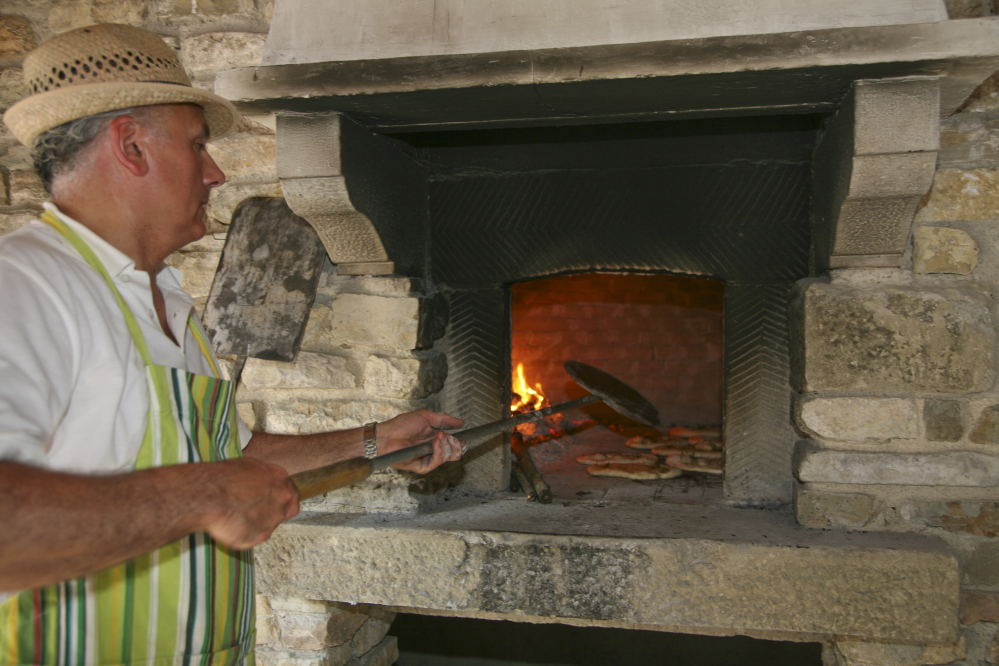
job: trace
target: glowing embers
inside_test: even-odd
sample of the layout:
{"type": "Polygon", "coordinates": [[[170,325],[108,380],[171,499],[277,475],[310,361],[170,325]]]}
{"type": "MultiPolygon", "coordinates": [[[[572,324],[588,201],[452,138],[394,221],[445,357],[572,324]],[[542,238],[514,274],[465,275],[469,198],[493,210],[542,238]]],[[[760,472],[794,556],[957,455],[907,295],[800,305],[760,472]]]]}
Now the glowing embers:
{"type": "Polygon", "coordinates": [[[512,377],[512,387],[513,397],[510,408],[511,412],[518,413],[536,410],[541,408],[546,399],[540,382],[535,384],[535,389],[530,388],[524,374],[524,363],[518,363],[517,368],[512,377]]]}

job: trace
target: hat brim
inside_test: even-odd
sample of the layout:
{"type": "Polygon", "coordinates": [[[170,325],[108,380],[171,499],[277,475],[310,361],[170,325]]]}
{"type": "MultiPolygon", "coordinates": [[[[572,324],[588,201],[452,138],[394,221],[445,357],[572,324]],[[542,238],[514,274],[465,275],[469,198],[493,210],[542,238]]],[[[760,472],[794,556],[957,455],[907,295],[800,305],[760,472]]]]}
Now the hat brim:
{"type": "Polygon", "coordinates": [[[240,115],[229,101],[210,92],[189,86],[167,83],[139,82],[113,82],[69,86],[29,96],[9,108],[2,118],[17,139],[30,148],[38,136],[48,130],[70,121],[103,112],[140,106],[180,103],[192,103],[202,107],[209,127],[211,140],[222,138],[235,128],[240,115]]]}

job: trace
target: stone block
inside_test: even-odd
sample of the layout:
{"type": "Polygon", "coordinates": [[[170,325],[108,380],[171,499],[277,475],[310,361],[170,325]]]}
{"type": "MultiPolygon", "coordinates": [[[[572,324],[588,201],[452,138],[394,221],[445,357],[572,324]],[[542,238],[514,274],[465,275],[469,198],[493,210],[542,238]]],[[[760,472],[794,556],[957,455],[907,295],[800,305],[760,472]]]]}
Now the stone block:
{"type": "Polygon", "coordinates": [[[24,84],[23,71],[19,68],[9,68],[0,70],[0,111],[4,111],[17,102],[24,98],[28,92],[24,84]]]}
{"type": "Polygon", "coordinates": [[[211,32],[181,39],[180,61],[192,78],[205,79],[213,78],[220,69],[259,66],[267,34],[241,32],[211,32]]]}
{"type": "Polygon", "coordinates": [[[962,578],[962,585],[974,587],[990,587],[999,586],[999,542],[993,541],[979,544],[964,561],[961,568],[962,578]]]}
{"type": "Polygon", "coordinates": [[[978,262],[979,244],[963,230],[944,227],[920,226],[915,230],[913,245],[913,272],[924,274],[941,273],[967,275],[974,270],[978,262]]]}
{"type": "Polygon", "coordinates": [[[396,614],[376,606],[364,606],[361,611],[368,619],[357,631],[351,640],[351,649],[353,654],[358,657],[367,653],[380,644],[385,638],[391,624],[396,614]]]}
{"type": "Polygon", "coordinates": [[[133,25],[141,25],[148,15],[149,5],[149,0],[91,0],[91,19],[93,23],[115,23],[133,25]]]}
{"type": "Polygon", "coordinates": [[[931,441],[940,441],[951,442],[960,440],[964,433],[963,418],[963,406],[959,401],[926,399],[923,404],[923,421],[926,438],[931,441]]]}
{"type": "Polygon", "coordinates": [[[918,437],[918,411],[915,399],[844,397],[840,398],[817,398],[803,401],[797,404],[797,423],[805,431],[815,436],[829,440],[865,442],[863,441],[885,441],[897,438],[912,439],[918,437]]]}
{"type": "Polygon", "coordinates": [[[0,16],[0,58],[19,57],[34,49],[37,44],[35,36],[29,21],[23,17],[11,16],[0,16]]]}
{"type": "Polygon", "coordinates": [[[395,663],[399,658],[398,641],[396,637],[388,636],[368,652],[352,661],[357,663],[357,666],[390,666],[395,663]]]}
{"type": "Polygon", "coordinates": [[[256,654],[256,663],[260,666],[346,666],[351,660],[352,656],[348,646],[330,647],[315,651],[291,650],[264,646],[257,649],[256,654]]]}
{"type": "Polygon", "coordinates": [[[955,394],[983,391],[991,387],[995,373],[994,349],[996,333],[989,302],[975,289],[963,287],[931,289],[888,285],[861,286],[808,280],[798,283],[790,305],[792,384],[799,392],[840,391],[903,393],[918,391],[955,394]]]}
{"type": "Polygon", "coordinates": [[[870,521],[874,511],[874,496],[858,493],[832,493],[812,490],[798,485],[795,490],[794,503],[796,520],[800,524],[810,526],[862,527],[870,521]]]}
{"type": "Polygon", "coordinates": [[[220,225],[227,226],[231,223],[234,210],[242,201],[252,197],[280,197],[282,193],[280,184],[276,182],[227,183],[212,190],[207,210],[209,217],[220,225]]]}
{"type": "Polygon", "coordinates": [[[992,405],[984,409],[978,420],[970,433],[969,438],[973,443],[980,444],[999,444],[999,405],[992,405]]]}
{"type": "MultiPolygon", "coordinates": [[[[30,149],[19,142],[15,139],[11,138],[3,141],[3,146],[0,150],[0,166],[4,167],[9,171],[33,171],[33,163],[30,154],[30,149]]],[[[5,127],[1,122],[0,126],[5,127]]]]}
{"type": "Polygon", "coordinates": [[[269,597],[271,607],[274,611],[298,613],[307,613],[316,614],[329,613],[334,606],[333,602],[300,598],[269,597]]]}
{"type": "Polygon", "coordinates": [[[292,613],[278,613],[277,617],[280,628],[281,643],[284,647],[295,650],[321,650],[326,647],[336,646],[343,643],[329,642],[328,637],[328,626],[331,618],[326,614],[292,613]]]}
{"type": "Polygon", "coordinates": [[[842,666],[924,666],[950,663],[965,658],[967,652],[964,637],[952,645],[936,646],[895,645],[890,644],[841,641],[836,641],[835,648],[842,666]]]}
{"type": "Polygon", "coordinates": [[[42,203],[50,199],[50,195],[46,191],[40,177],[33,171],[14,171],[9,174],[9,200],[11,206],[40,208],[42,203]]]}
{"type": "Polygon", "coordinates": [[[207,299],[219,262],[220,254],[215,252],[176,252],[168,257],[167,263],[183,273],[182,286],[186,292],[196,299],[207,299]]]}
{"type": "Polygon", "coordinates": [[[363,378],[365,390],[375,395],[402,398],[422,399],[438,392],[443,388],[448,369],[446,356],[439,352],[423,352],[412,358],[397,358],[374,355],[368,357],[365,362],[363,378]]]}
{"type": "Polygon", "coordinates": [[[26,224],[37,217],[41,213],[41,209],[37,211],[24,211],[0,212],[0,235],[8,233],[26,224]]]}
{"type": "Polygon", "coordinates": [[[915,524],[946,528],[948,531],[959,532],[991,538],[999,536],[999,502],[989,501],[958,500],[947,502],[921,502],[908,504],[903,508],[902,515],[908,521],[915,524]]]}
{"type": "Polygon", "coordinates": [[[419,298],[393,298],[354,294],[341,294],[331,305],[332,315],[330,335],[337,340],[346,343],[408,351],[416,348],[418,337],[419,311],[419,298]]]}
{"type": "Polygon", "coordinates": [[[979,622],[999,623],[999,592],[972,590],[962,590],[961,613],[961,622],[965,625],[970,625],[979,622]]]}
{"type": "Polygon", "coordinates": [[[280,629],[275,615],[270,605],[268,597],[261,595],[256,595],[255,603],[256,617],[256,646],[274,644],[280,641],[280,629]]]}
{"type": "Polygon", "coordinates": [[[294,363],[248,359],[243,372],[242,381],[249,388],[317,388],[350,389],[355,388],[356,382],[354,375],[347,369],[347,360],[341,357],[305,352],[300,352],[294,363]]]}
{"type": "Polygon", "coordinates": [[[272,183],[277,181],[275,162],[275,135],[262,130],[234,134],[209,144],[209,151],[213,158],[229,180],[236,182],[263,182],[272,183]]]}
{"type": "Polygon", "coordinates": [[[951,19],[978,18],[992,15],[992,2],[989,0],[945,0],[948,16],[951,19]]]}
{"type": "Polygon", "coordinates": [[[999,217],[999,169],[991,168],[970,169],[972,170],[950,169],[941,169],[936,172],[932,187],[915,218],[916,223],[928,223],[940,221],[953,221],[984,220],[999,217]]]}
{"type": "Polygon", "coordinates": [[[323,390],[303,390],[265,389],[274,393],[274,397],[262,403],[258,410],[260,424],[266,432],[278,434],[312,434],[359,427],[371,421],[384,421],[409,410],[393,404],[360,401],[355,397],[345,398],[342,391],[323,396],[323,390]]]}
{"type": "Polygon", "coordinates": [[[876,485],[945,486],[986,487],[999,485],[999,457],[964,451],[928,454],[877,453],[825,450],[800,445],[796,448],[794,466],[796,477],[803,483],[830,483],[876,485]]]}
{"type": "Polygon", "coordinates": [[[854,155],[883,155],[895,153],[932,152],[939,149],[940,85],[934,78],[927,78],[857,81],[853,95],[855,100],[854,155]]]}
{"type": "Polygon", "coordinates": [[[426,503],[409,491],[413,481],[410,476],[393,471],[377,473],[365,480],[344,488],[337,489],[319,497],[306,500],[302,502],[302,511],[321,513],[376,513],[415,514],[423,508],[426,503]]]}
{"type": "Polygon", "coordinates": [[[941,147],[937,164],[937,169],[969,169],[999,166],[999,117],[991,113],[958,113],[941,123],[941,147]]]}

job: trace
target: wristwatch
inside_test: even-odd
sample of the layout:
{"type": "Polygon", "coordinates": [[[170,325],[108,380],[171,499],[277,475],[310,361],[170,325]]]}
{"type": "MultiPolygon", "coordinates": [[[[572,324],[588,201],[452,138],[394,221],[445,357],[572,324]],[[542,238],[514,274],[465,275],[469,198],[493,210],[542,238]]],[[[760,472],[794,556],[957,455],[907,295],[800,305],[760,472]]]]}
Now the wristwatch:
{"type": "Polygon", "coordinates": [[[372,422],[364,425],[363,430],[364,453],[366,458],[370,459],[378,456],[376,441],[376,422],[372,422]]]}

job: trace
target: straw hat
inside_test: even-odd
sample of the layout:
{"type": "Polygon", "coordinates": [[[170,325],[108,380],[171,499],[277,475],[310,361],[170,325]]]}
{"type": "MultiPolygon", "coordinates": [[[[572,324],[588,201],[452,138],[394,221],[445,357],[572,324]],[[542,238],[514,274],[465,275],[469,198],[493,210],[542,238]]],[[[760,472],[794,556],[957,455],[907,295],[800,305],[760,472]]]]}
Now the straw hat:
{"type": "Polygon", "coordinates": [[[41,133],[64,123],[98,113],[131,107],[173,103],[193,103],[203,107],[213,140],[231,132],[239,115],[228,101],[210,92],[194,88],[174,52],[159,35],[132,26],[113,24],[100,24],[73,30],[50,39],[25,57],[23,65],[26,87],[33,93],[7,110],[2,119],[17,139],[29,147],[41,133]]]}

